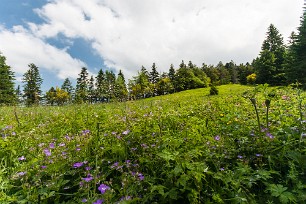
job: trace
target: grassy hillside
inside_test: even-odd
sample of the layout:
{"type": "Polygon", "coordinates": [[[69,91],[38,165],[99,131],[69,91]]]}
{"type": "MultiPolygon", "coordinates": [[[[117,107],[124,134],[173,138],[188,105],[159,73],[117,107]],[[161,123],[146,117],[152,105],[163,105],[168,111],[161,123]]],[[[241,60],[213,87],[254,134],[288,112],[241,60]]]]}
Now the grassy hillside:
{"type": "Polygon", "coordinates": [[[301,203],[306,202],[306,181],[305,114],[305,94],[290,88],[282,88],[274,89],[262,87],[256,89],[239,85],[218,86],[219,96],[209,96],[209,88],[186,91],[170,95],[123,103],[71,105],[60,107],[1,107],[0,112],[0,183],[0,203],[102,203],[146,203],[301,203]],[[258,119],[255,112],[254,104],[256,104],[258,119]]]}

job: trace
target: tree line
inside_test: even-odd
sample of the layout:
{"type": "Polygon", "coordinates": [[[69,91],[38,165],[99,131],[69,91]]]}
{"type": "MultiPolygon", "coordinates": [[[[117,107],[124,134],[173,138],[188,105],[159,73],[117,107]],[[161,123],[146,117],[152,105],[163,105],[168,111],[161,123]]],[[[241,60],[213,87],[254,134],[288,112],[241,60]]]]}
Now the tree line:
{"type": "Polygon", "coordinates": [[[40,75],[38,67],[32,63],[28,65],[29,69],[24,73],[22,81],[23,85],[23,90],[18,86],[15,90],[15,76],[10,66],[6,64],[6,57],[0,53],[0,104],[14,104],[22,103],[26,105],[42,104],[57,105],[62,105],[68,103],[97,103],[101,102],[133,100],[178,92],[190,89],[201,88],[211,85],[219,85],[231,83],[250,84],[257,84],[284,85],[299,82],[305,90],[306,88],[306,11],[304,11],[297,33],[292,32],[288,44],[285,44],[282,36],[277,28],[272,23],[268,28],[265,39],[262,44],[260,54],[250,63],[236,65],[233,61],[224,64],[220,61],[216,66],[203,63],[200,67],[190,61],[186,64],[183,60],[178,68],[174,68],[173,64],[170,65],[168,72],[158,73],[157,66],[154,62],[149,71],[143,65],[138,72],[137,75],[126,81],[121,69],[117,75],[112,71],[100,69],[96,77],[90,76],[86,67],[82,68],[76,80],[76,85],[74,88],[69,78],[65,79],[61,87],[51,87],[44,95],[40,89],[43,81],[40,75]]]}

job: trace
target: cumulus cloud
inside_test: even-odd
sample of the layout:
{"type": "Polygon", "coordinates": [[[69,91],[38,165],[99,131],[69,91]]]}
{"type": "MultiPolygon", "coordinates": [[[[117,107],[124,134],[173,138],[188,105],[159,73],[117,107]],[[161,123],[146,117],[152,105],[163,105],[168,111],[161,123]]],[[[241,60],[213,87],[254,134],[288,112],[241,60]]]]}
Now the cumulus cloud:
{"type": "Polygon", "coordinates": [[[7,64],[9,64],[17,74],[23,74],[28,68],[27,64],[33,63],[38,66],[48,70],[54,73],[61,79],[68,77],[76,78],[78,74],[81,67],[86,66],[85,63],[77,59],[72,58],[66,51],[65,49],[62,50],[55,47],[32,35],[28,30],[21,26],[15,26],[12,30],[8,30],[3,27],[0,31],[0,41],[1,47],[3,53],[7,58],[7,64]]]}
{"type": "MultiPolygon", "coordinates": [[[[22,44],[33,42],[40,49],[33,56],[26,45],[22,47],[18,45],[19,52],[26,52],[24,59],[38,55],[42,58],[41,62],[50,69],[56,69],[60,76],[75,74],[74,68],[85,64],[79,60],[71,58],[65,50],[60,50],[45,43],[47,39],[54,38],[61,34],[71,39],[81,38],[85,39],[104,61],[105,66],[117,70],[121,69],[129,78],[137,72],[142,64],[149,69],[154,61],[160,71],[167,71],[172,62],[177,67],[181,60],[190,61],[200,66],[204,62],[208,64],[215,64],[219,61],[227,62],[233,60],[237,63],[244,63],[250,61],[257,56],[269,24],[272,23],[278,28],[285,38],[299,25],[299,20],[302,13],[303,0],[234,0],[230,1],[226,0],[211,1],[207,0],[109,0],[50,0],[44,7],[34,10],[46,22],[42,24],[36,24],[29,22],[29,31],[15,32],[2,31],[1,35],[12,41],[22,38],[22,44]],[[60,60],[71,66],[62,67],[56,62],[60,60]],[[54,59],[45,59],[51,53],[54,59]]],[[[9,54],[13,56],[13,51],[9,54]]]]}

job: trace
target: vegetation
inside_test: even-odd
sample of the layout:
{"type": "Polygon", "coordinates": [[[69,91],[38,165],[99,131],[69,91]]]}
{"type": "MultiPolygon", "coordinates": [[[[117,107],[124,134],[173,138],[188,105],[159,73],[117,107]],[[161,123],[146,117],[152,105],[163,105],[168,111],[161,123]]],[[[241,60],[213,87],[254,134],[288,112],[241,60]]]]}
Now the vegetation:
{"type": "Polygon", "coordinates": [[[306,203],[305,134],[306,130],[305,121],[305,92],[290,88],[273,89],[266,86],[251,87],[236,85],[219,86],[219,96],[209,96],[209,88],[197,89],[143,100],[114,103],[71,105],[59,107],[52,107],[4,108],[0,109],[0,154],[1,158],[0,203],[98,203],[103,200],[107,203],[306,203]]]}

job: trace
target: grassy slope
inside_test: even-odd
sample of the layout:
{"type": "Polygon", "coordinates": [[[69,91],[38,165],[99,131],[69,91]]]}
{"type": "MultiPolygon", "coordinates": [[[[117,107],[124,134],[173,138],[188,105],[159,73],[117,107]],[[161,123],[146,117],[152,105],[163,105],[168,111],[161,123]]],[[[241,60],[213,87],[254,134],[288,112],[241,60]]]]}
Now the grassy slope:
{"type": "MultiPolygon", "coordinates": [[[[0,127],[6,136],[1,142],[2,147],[0,151],[4,178],[2,185],[8,180],[13,184],[25,189],[5,187],[3,193],[11,199],[25,199],[36,203],[40,193],[36,189],[43,189],[50,194],[42,198],[51,202],[59,201],[78,202],[84,197],[92,201],[98,198],[108,199],[109,202],[114,202],[123,196],[131,196],[136,201],[151,203],[155,201],[159,203],[194,202],[239,202],[256,200],[279,199],[270,196],[267,190],[269,182],[283,185],[296,182],[285,178],[290,169],[288,163],[288,151],[295,150],[299,136],[296,129],[305,127],[299,127],[296,93],[288,89],[277,90],[278,97],[272,101],[270,116],[270,129],[260,133],[256,132],[257,124],[253,108],[250,101],[242,97],[242,93],[251,88],[246,86],[234,85],[219,86],[219,96],[208,96],[209,88],[186,91],[170,95],[123,103],[84,105],[72,105],[61,107],[41,107],[23,108],[1,107],[0,112],[0,127]],[[79,188],[79,183],[88,172],[72,168],[73,163],[86,161],[93,169],[90,174],[95,175],[95,183],[105,183],[113,189],[107,196],[97,193],[97,187],[93,182],[85,188],[79,188]],[[49,143],[55,143],[55,148],[51,150],[53,156],[47,157],[44,153],[44,149],[49,148],[49,143]],[[26,178],[16,178],[16,172],[27,171],[26,178]],[[142,173],[146,178],[142,181],[130,172],[142,173]],[[125,164],[126,159],[136,164],[133,168],[125,164]],[[116,161],[123,167],[118,169],[112,167],[116,161]],[[27,158],[25,162],[17,161],[22,155],[27,158]],[[290,96],[290,100],[281,100],[282,95],[290,96]],[[65,142],[65,149],[58,145],[65,142]],[[267,137],[268,133],[273,135],[274,139],[267,137]],[[40,179],[39,185],[32,181],[40,179]],[[40,166],[49,166],[43,171],[40,166]],[[20,123],[16,122],[15,111],[20,123]],[[68,155],[62,156],[64,150],[68,155]],[[91,130],[89,134],[83,130],[91,130]],[[72,139],[66,140],[65,135],[72,139]]],[[[265,124],[265,108],[262,97],[258,102],[261,123],[265,124]]],[[[288,186],[288,193],[297,192],[293,184],[288,186]]],[[[296,162],[295,170],[303,171],[304,167],[296,162]]],[[[305,178],[298,174],[295,179],[305,178]]],[[[299,150],[293,154],[304,152],[299,150]]],[[[297,198],[301,193],[295,193],[297,198]]]]}

